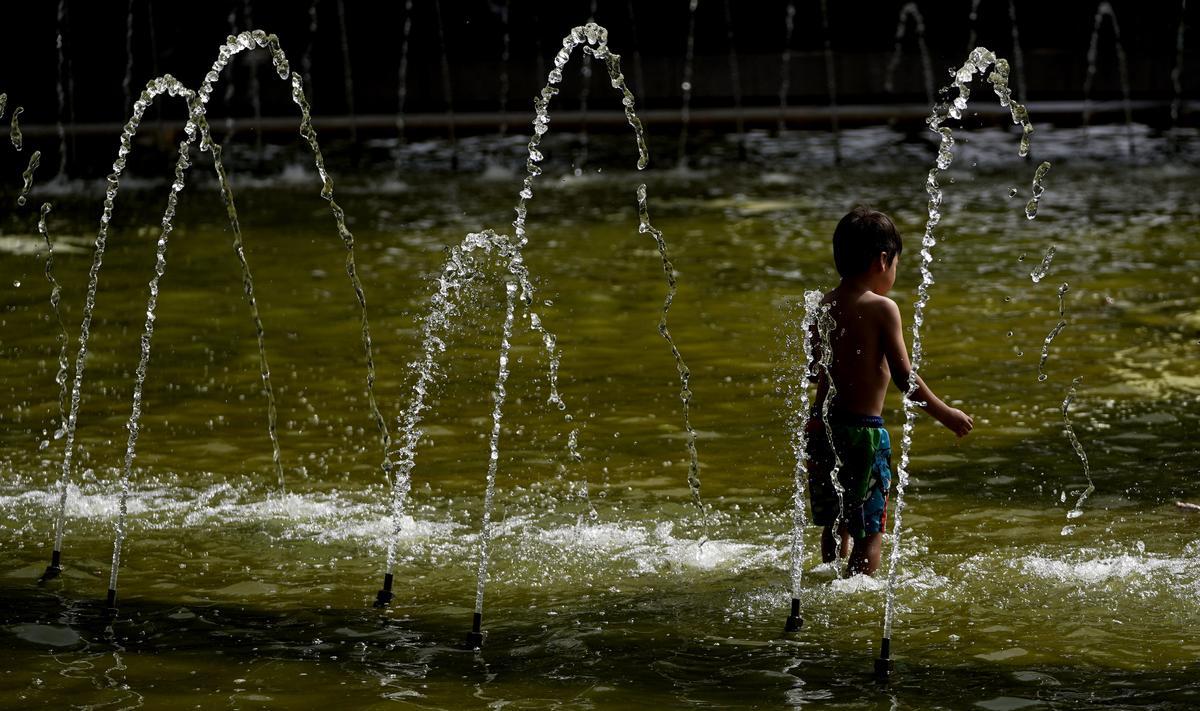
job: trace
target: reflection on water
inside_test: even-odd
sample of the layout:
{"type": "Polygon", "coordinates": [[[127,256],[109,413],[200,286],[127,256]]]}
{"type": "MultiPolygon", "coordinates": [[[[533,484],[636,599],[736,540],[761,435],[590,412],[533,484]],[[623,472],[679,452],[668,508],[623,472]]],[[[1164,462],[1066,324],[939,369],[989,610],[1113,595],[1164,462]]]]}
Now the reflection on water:
{"type": "MultiPolygon", "coordinates": [[[[74,704],[96,707],[179,704],[298,707],[391,700],[425,708],[587,706],[840,704],[856,708],[1048,706],[1186,708],[1194,703],[1200,605],[1200,519],[1172,504],[1194,495],[1200,401],[1200,267],[1192,153],[1170,154],[1165,140],[1140,129],[1135,164],[1080,159],[1078,133],[1039,127],[1035,158],[1056,164],[1036,222],[1023,215],[1031,165],[1008,158],[1014,136],[997,130],[967,134],[946,191],[938,280],[926,323],[926,376],[977,421],[975,433],[958,443],[925,420],[917,428],[894,644],[900,675],[885,691],[868,682],[883,595],[876,579],[837,580],[815,557],[815,530],[804,549],[805,629],[785,640],[792,466],[776,374],[786,363],[778,335],[785,300],[835,282],[828,241],[837,218],[860,199],[894,214],[911,250],[925,218],[923,183],[930,145],[881,130],[843,132],[844,165],[833,169],[828,135],[791,132],[784,139],[748,134],[748,166],[716,171],[726,144],[695,151],[690,174],[640,176],[658,197],[654,225],[675,237],[672,258],[680,277],[671,330],[692,369],[693,421],[704,446],[710,541],[699,547],[700,518],[689,502],[675,368],[657,333],[663,286],[658,252],[640,234],[630,175],[605,164],[605,137],[592,135],[588,176],[549,161],[528,268],[539,276],[539,314],[558,327],[561,391],[576,413],[582,462],[563,468],[567,436],[558,417],[545,415],[545,349],[536,334],[516,335],[495,506],[488,649],[477,655],[458,649],[470,611],[500,302],[465,303],[460,328],[449,335],[444,387],[431,394],[422,462],[398,549],[396,599],[387,613],[369,608],[389,527],[371,420],[364,415],[357,309],[305,169],[233,177],[264,324],[278,335],[272,359],[291,493],[274,496],[271,453],[259,433],[263,410],[254,331],[244,318],[239,272],[230,269],[218,191],[202,186],[180,204],[171,273],[164,278],[133,493],[121,615],[112,622],[100,610],[117,496],[115,482],[148,274],[161,188],[148,178],[115,221],[98,302],[80,439],[81,468],[66,520],[73,547],[63,579],[35,588],[53,534],[57,344],[33,223],[14,213],[2,222],[0,383],[8,403],[0,447],[0,705],[74,704]],[[1084,375],[1069,413],[1097,484],[1070,538],[1058,532],[1088,481],[1062,430],[1062,396],[1076,375],[1084,375]],[[1060,320],[1057,286],[1067,281],[1062,329],[1038,383],[1040,344],[1060,320]],[[1051,243],[1058,249],[1040,284],[1028,276],[1051,243]]],[[[362,282],[375,305],[379,403],[389,419],[401,410],[432,276],[466,228],[510,220],[510,182],[472,174],[475,139],[459,140],[463,174],[414,173],[397,182],[350,174],[338,183],[357,238],[362,282]]],[[[77,322],[94,209],[94,185],[36,184],[35,201],[56,192],[50,222],[67,324],[77,322]]],[[[894,296],[910,321],[917,264],[904,260],[894,296]]],[[[441,144],[408,144],[409,166],[448,149],[441,144]]],[[[494,140],[487,151],[524,150],[516,139],[494,140]]],[[[1087,151],[1101,151],[1106,130],[1092,127],[1087,151]]],[[[1113,154],[1123,154],[1124,129],[1112,130],[1113,154]]],[[[893,395],[884,416],[894,428],[899,415],[893,395]]]]}

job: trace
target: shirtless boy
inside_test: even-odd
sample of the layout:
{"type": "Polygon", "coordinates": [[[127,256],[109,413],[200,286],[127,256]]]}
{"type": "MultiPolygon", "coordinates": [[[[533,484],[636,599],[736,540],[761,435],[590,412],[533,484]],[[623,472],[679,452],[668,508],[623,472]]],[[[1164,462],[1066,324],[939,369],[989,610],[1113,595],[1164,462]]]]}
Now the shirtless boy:
{"type": "MultiPolygon", "coordinates": [[[[838,477],[843,489],[843,504],[839,517],[837,493],[830,477],[834,462],[821,412],[831,387],[823,371],[819,375],[814,409],[807,424],[810,492],[814,525],[822,526],[822,559],[828,563],[839,557],[833,528],[837,524],[841,557],[849,556],[847,575],[862,573],[873,575],[878,568],[891,477],[890,440],[881,415],[889,380],[906,394],[912,369],[903,336],[899,308],[887,295],[895,282],[903,241],[888,215],[859,205],[839,222],[833,236],[834,261],[842,282],[824,297],[834,323],[829,333],[832,361],[830,372],[835,388],[829,409],[830,430],[841,464],[838,477]]],[[[946,404],[918,377],[914,399],[928,414],[961,438],[973,429],[972,417],[946,404]]],[[[820,340],[813,331],[815,350],[820,360],[820,340]]],[[[815,362],[808,372],[819,372],[815,362]]]]}

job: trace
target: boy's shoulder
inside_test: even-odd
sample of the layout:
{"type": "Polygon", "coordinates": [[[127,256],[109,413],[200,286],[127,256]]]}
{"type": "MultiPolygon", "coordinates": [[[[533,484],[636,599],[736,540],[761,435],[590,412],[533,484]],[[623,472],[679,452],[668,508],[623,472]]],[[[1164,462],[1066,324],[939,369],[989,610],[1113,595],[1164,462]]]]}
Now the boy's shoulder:
{"type": "Polygon", "coordinates": [[[875,316],[883,320],[888,320],[899,317],[899,308],[895,301],[888,297],[869,291],[858,294],[851,298],[846,298],[836,288],[825,294],[823,302],[835,307],[839,312],[875,316]]]}

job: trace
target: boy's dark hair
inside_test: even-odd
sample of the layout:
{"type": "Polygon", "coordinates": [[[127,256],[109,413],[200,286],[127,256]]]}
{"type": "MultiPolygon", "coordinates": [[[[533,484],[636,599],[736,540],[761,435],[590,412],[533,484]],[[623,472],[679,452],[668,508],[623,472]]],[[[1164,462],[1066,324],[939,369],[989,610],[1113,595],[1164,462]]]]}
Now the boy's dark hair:
{"type": "Polygon", "coordinates": [[[844,278],[852,277],[865,272],[882,251],[886,253],[888,266],[902,251],[902,240],[896,227],[888,215],[864,205],[858,205],[840,220],[834,232],[833,239],[834,260],[838,273],[844,278]]]}

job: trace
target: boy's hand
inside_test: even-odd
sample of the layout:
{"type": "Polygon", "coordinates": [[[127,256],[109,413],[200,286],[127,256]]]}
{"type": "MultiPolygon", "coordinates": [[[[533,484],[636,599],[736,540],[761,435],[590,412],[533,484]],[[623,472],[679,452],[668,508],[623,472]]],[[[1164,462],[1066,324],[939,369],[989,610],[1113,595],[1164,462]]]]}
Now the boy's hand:
{"type": "Polygon", "coordinates": [[[957,408],[949,408],[940,420],[941,424],[961,438],[973,430],[973,418],[957,408]]]}

